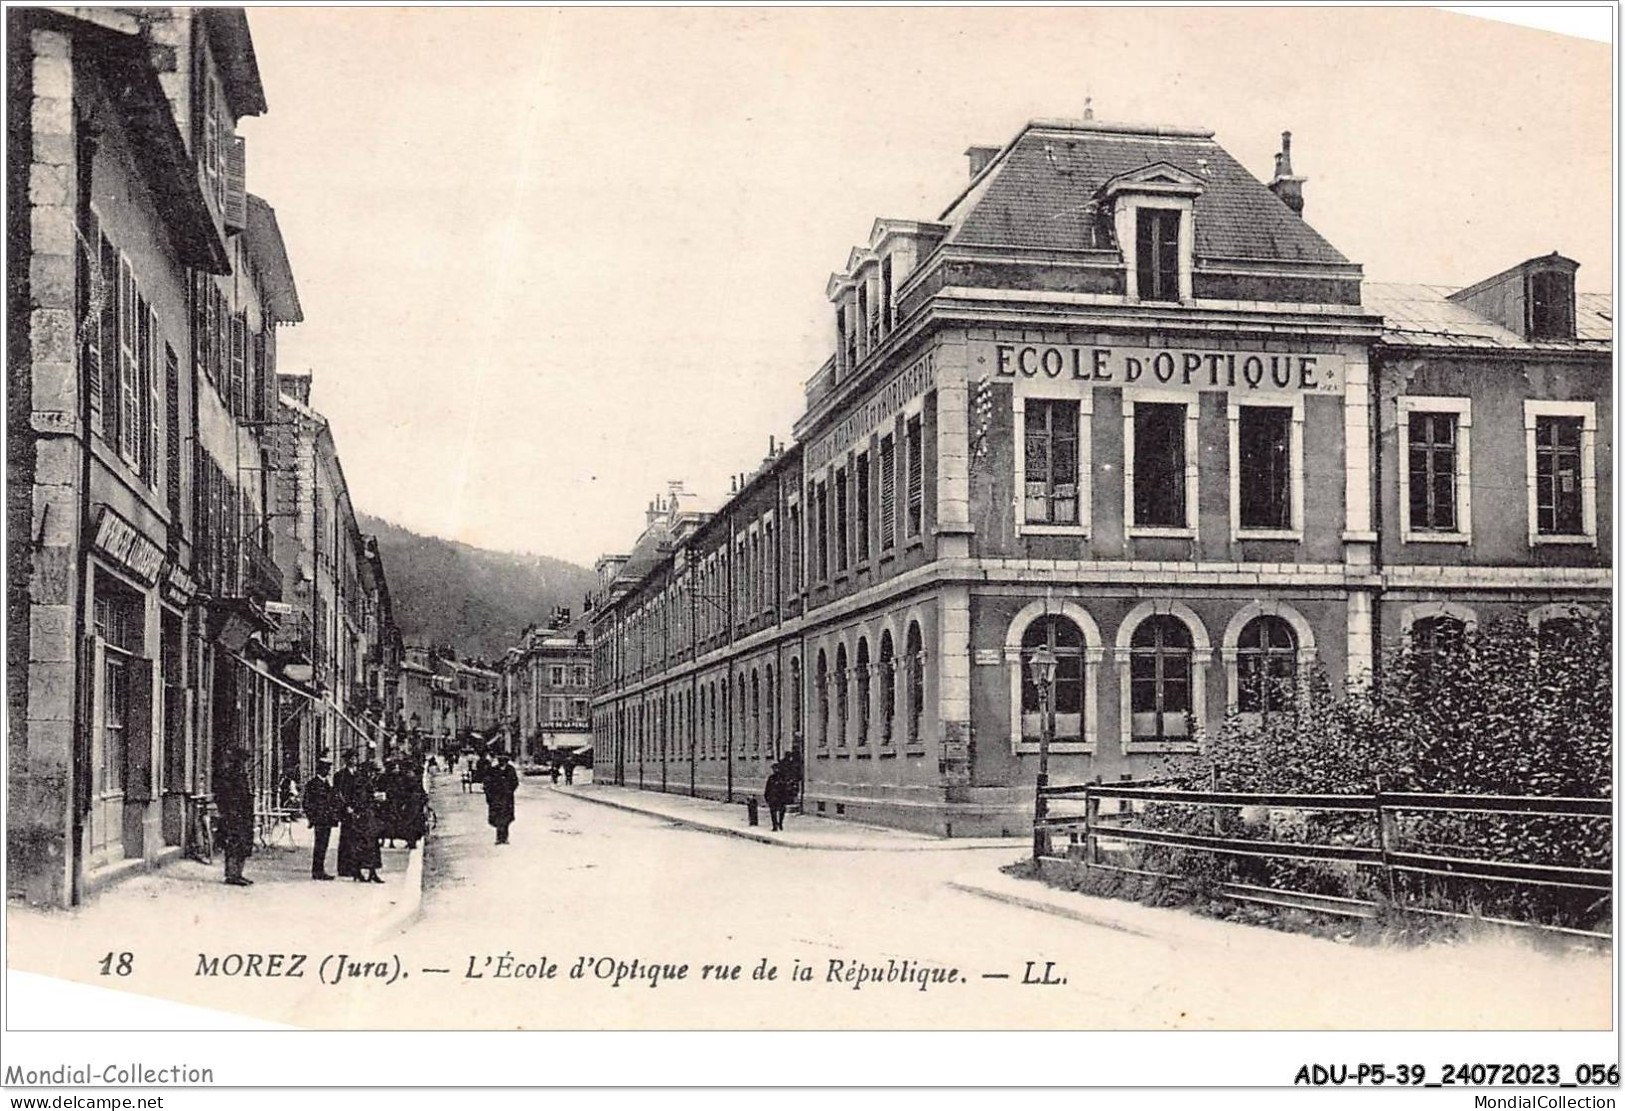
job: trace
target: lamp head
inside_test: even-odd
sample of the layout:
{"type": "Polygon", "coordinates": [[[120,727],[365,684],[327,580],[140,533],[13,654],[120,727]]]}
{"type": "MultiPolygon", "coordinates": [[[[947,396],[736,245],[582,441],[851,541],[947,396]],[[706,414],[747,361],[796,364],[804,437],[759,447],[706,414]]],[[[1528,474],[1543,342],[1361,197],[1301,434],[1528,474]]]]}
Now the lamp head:
{"type": "Polygon", "coordinates": [[[1056,655],[1047,645],[1041,645],[1032,655],[1029,662],[1031,676],[1035,686],[1042,688],[1047,687],[1054,681],[1058,662],[1056,655]]]}

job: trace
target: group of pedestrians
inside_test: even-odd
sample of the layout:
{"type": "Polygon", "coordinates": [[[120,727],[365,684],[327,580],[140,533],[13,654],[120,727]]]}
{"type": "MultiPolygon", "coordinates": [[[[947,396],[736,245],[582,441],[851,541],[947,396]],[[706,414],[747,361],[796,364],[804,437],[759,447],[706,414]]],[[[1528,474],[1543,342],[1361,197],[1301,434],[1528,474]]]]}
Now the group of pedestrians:
{"type": "Polygon", "coordinates": [[[412,759],[390,759],[381,774],[371,760],[361,760],[357,750],[346,753],[344,768],[333,774],[330,760],[318,760],[316,773],[306,785],[304,795],[304,811],[314,832],[311,876],[318,881],[338,878],[325,869],[333,828],[339,829],[337,875],[363,882],[381,883],[382,841],[403,841],[410,850],[424,836],[427,799],[420,765],[412,759]]]}

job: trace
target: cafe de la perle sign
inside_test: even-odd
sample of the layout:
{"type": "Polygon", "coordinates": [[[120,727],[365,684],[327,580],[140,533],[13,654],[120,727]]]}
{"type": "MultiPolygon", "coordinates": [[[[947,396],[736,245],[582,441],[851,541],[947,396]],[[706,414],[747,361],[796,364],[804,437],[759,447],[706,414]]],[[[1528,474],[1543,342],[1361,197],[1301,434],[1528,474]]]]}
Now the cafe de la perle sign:
{"type": "Polygon", "coordinates": [[[1342,394],[1344,381],[1342,356],[1323,353],[1101,346],[984,341],[972,343],[969,355],[973,376],[979,372],[996,381],[1071,382],[1090,386],[1240,392],[1342,394]]]}

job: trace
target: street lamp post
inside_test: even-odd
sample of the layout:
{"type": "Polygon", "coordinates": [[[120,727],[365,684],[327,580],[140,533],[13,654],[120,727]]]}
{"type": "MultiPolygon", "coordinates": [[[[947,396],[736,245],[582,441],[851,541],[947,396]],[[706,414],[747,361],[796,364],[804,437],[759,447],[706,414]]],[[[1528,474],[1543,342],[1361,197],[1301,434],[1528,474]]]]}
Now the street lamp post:
{"type": "Polygon", "coordinates": [[[1035,871],[1048,846],[1047,831],[1043,823],[1047,817],[1047,797],[1049,753],[1054,728],[1053,707],[1057,657],[1047,644],[1039,647],[1033,654],[1029,663],[1032,681],[1040,696],[1041,726],[1038,769],[1035,796],[1033,840],[1033,855],[1035,871]]]}

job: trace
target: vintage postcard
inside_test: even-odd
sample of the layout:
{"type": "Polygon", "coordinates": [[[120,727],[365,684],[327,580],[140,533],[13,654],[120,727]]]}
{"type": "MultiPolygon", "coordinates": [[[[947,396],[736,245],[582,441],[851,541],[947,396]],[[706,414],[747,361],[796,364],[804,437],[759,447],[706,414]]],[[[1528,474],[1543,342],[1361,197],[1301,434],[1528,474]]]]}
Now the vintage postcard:
{"type": "MultiPolygon", "coordinates": [[[[1324,1055],[1225,1074],[1263,1085],[1614,1086],[1613,69],[1609,42],[1427,8],[638,8],[13,6],[7,9],[7,970],[245,1021],[321,1031],[1538,1031],[1590,1036],[1487,1057],[1389,1047],[1355,1072],[1324,1055]]],[[[202,1064],[69,1066],[13,1058],[15,1085],[208,1085],[202,1064]]],[[[1104,1055],[1082,1079],[1147,1084],[1104,1055]]],[[[53,1027],[11,993],[7,1029],[53,1027]]],[[[1162,1080],[1209,1084],[1188,1060],[1160,1064],[1162,1080]]]]}

